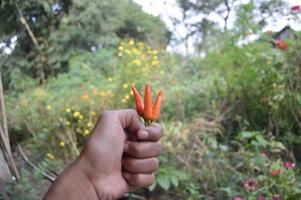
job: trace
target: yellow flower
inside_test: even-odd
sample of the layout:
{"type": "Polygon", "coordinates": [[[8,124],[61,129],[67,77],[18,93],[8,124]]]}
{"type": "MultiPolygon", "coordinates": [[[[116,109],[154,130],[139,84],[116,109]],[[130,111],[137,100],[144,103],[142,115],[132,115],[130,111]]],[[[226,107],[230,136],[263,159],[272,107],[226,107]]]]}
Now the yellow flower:
{"type": "Polygon", "coordinates": [[[64,141],[62,141],[58,144],[62,147],[66,146],[65,145],[64,141]]]}
{"type": "Polygon", "coordinates": [[[49,105],[48,104],[46,108],[48,109],[46,110],[51,110],[53,108],[49,105]]]}
{"type": "Polygon", "coordinates": [[[68,126],[71,124],[70,121],[66,121],[65,124],[68,126]]]}
{"type": "Polygon", "coordinates": [[[138,66],[142,65],[141,64],[141,61],[139,59],[135,59],[133,62],[133,64],[134,64],[138,66]]]}
{"type": "Polygon", "coordinates": [[[103,96],[102,97],[106,96],[106,93],[102,91],[100,93],[99,91],[99,96],[103,96]]]}
{"type": "Polygon", "coordinates": [[[127,100],[131,97],[129,95],[125,95],[125,99],[127,100]]]}
{"type": "Polygon", "coordinates": [[[108,80],[110,82],[114,81],[113,80],[112,77],[109,77],[108,80]]]}
{"type": "Polygon", "coordinates": [[[157,60],[153,60],[152,63],[152,65],[159,65],[161,63],[157,60]]]}
{"type": "Polygon", "coordinates": [[[122,99],[122,102],[125,103],[128,101],[126,99],[122,99]]]}
{"type": "Polygon", "coordinates": [[[123,55],[120,51],[118,54],[119,58],[120,57],[123,55]]]}
{"type": "Polygon", "coordinates": [[[81,112],[77,111],[73,113],[73,116],[76,117],[80,116],[80,113],[81,112]]]}
{"type": "Polygon", "coordinates": [[[96,112],[92,111],[89,113],[93,116],[96,116],[98,114],[96,112]]]}
{"type": "Polygon", "coordinates": [[[51,153],[47,153],[47,157],[52,160],[54,159],[54,155],[51,153]]]}
{"type": "Polygon", "coordinates": [[[69,113],[71,112],[71,109],[70,108],[66,108],[66,112],[69,113]]]}
{"type": "Polygon", "coordinates": [[[132,38],[129,42],[129,45],[134,45],[134,43],[135,43],[133,39],[132,38]]]}
{"type": "Polygon", "coordinates": [[[86,129],[84,132],[84,135],[88,135],[90,132],[90,131],[86,129]]]}
{"type": "Polygon", "coordinates": [[[88,127],[92,127],[93,125],[93,123],[92,122],[88,122],[87,125],[88,127]]]}
{"type": "Polygon", "coordinates": [[[79,115],[79,119],[82,120],[84,118],[83,115],[79,115]]]}
{"type": "Polygon", "coordinates": [[[134,48],[133,51],[134,54],[139,55],[142,53],[136,48],[134,48]]]}
{"type": "Polygon", "coordinates": [[[160,52],[157,50],[153,50],[152,53],[154,55],[156,55],[160,52]]]}
{"type": "Polygon", "coordinates": [[[123,46],[119,46],[118,48],[121,52],[124,48],[123,46]]]}
{"type": "Polygon", "coordinates": [[[123,88],[126,88],[124,89],[128,88],[128,84],[126,83],[124,83],[123,86],[123,88]]]}
{"type": "Polygon", "coordinates": [[[131,55],[133,53],[129,50],[127,49],[126,48],[125,53],[131,55]]]}

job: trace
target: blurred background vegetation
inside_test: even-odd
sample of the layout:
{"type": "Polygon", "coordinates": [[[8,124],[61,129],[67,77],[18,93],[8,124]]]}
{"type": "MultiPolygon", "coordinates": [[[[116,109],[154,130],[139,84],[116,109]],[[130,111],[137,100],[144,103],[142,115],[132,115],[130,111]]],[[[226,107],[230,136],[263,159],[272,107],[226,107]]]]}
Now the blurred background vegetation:
{"type": "Polygon", "coordinates": [[[184,23],[200,13],[207,15],[214,12],[224,17],[224,27],[205,17],[186,26],[188,33],[180,42],[187,45],[188,38],[197,38],[193,53],[179,53],[165,50],[175,39],[174,34],[160,19],[144,12],[139,5],[130,0],[119,1],[115,0],[92,1],[84,0],[9,0],[0,2],[0,65],[4,89],[9,131],[13,150],[21,176],[20,181],[11,184],[5,189],[10,199],[40,199],[50,185],[42,171],[55,176],[78,155],[99,114],[105,110],[111,109],[134,108],[134,103],[130,88],[133,82],[141,91],[146,82],[151,83],[153,90],[163,89],[164,93],[164,103],[160,123],[164,126],[166,134],[162,142],[166,150],[160,158],[160,167],[155,185],[128,195],[127,199],[258,199],[262,198],[301,199],[300,167],[301,117],[301,48],[300,33],[287,26],[282,32],[262,32],[269,20],[277,21],[278,16],[289,16],[294,22],[299,23],[300,9],[290,8],[286,2],[278,0],[266,1],[248,1],[244,2],[233,0],[200,1],[180,0],[176,2],[182,13],[182,20],[175,23],[184,23]],[[35,170],[24,161],[17,149],[18,144],[22,146],[25,153],[40,170],[35,170]],[[235,14],[234,26],[228,27],[229,13],[235,14]],[[276,45],[275,39],[286,43],[286,48],[276,45]],[[250,36],[256,36],[255,40],[250,40],[250,36]]]}

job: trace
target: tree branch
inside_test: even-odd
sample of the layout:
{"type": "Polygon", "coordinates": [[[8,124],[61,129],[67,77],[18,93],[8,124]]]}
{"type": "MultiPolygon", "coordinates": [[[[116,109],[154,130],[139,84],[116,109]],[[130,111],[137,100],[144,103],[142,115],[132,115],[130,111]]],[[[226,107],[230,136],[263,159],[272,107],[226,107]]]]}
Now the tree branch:
{"type": "Polygon", "coordinates": [[[29,35],[35,46],[38,46],[38,42],[34,34],[26,20],[23,15],[18,5],[15,0],[13,0],[13,2],[16,8],[20,18],[21,23],[25,26],[25,28],[27,31],[29,35]]]}
{"type": "Polygon", "coordinates": [[[227,25],[229,16],[231,9],[229,3],[229,1],[228,0],[224,0],[225,5],[227,9],[227,12],[225,17],[224,18],[225,23],[224,26],[224,30],[228,29],[227,28],[227,25]]]}
{"type": "MultiPolygon", "coordinates": [[[[1,62],[0,69],[0,106],[1,118],[2,120],[0,124],[2,125],[4,134],[5,136],[5,142],[8,143],[9,143],[9,138],[7,124],[7,117],[5,109],[4,95],[2,81],[2,76],[1,72],[2,64],[1,62]]],[[[10,151],[11,150],[9,145],[8,144],[8,149],[6,150],[10,151]]]]}
{"type": "Polygon", "coordinates": [[[38,171],[41,172],[42,175],[47,179],[52,182],[55,182],[53,181],[57,178],[56,177],[44,171],[37,166],[31,162],[25,154],[22,148],[18,143],[17,145],[18,151],[20,152],[21,156],[25,161],[27,163],[33,168],[38,171]]]}

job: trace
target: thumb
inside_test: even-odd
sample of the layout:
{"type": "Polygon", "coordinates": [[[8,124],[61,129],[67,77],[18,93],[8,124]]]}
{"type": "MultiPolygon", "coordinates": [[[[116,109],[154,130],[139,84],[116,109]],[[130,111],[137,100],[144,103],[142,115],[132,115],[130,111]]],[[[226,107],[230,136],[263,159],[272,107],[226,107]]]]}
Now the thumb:
{"type": "Polygon", "coordinates": [[[132,133],[136,133],[139,129],[142,129],[146,127],[141,122],[138,114],[135,110],[131,109],[126,109],[124,110],[117,110],[116,112],[120,121],[120,123],[123,129],[127,130],[132,133]]]}

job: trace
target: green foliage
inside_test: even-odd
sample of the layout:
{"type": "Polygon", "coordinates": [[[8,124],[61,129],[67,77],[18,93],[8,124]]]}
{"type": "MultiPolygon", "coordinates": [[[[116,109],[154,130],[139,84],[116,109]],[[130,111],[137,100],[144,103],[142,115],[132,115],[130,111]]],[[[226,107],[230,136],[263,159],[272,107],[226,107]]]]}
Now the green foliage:
{"type": "Polygon", "coordinates": [[[260,194],[270,197],[277,194],[291,198],[299,197],[299,186],[296,181],[300,173],[294,169],[288,169],[283,166],[283,161],[292,160],[286,146],[288,140],[279,141],[278,131],[298,131],[292,112],[297,110],[298,103],[291,100],[297,96],[297,74],[286,75],[286,53],[291,54],[289,66],[293,67],[298,59],[294,60],[294,55],[291,51],[283,52],[264,43],[258,42],[239,48],[231,41],[226,42],[228,48],[209,53],[204,60],[192,59],[186,62],[180,57],[173,56],[131,39],[121,41],[116,49],[102,49],[93,53],[77,54],[70,59],[69,71],[49,79],[41,86],[29,78],[22,79],[23,74],[16,74],[15,81],[24,81],[24,86],[7,94],[5,99],[8,103],[9,127],[15,138],[25,143],[27,148],[36,154],[37,158],[51,161],[62,160],[67,161],[77,156],[98,115],[104,110],[133,107],[133,100],[130,91],[130,83],[135,83],[140,91],[144,83],[150,81],[155,91],[162,87],[165,93],[162,117],[167,135],[163,140],[165,148],[156,182],[150,189],[157,191],[176,192],[180,197],[192,199],[210,198],[223,199],[239,195],[255,199],[260,194]],[[249,191],[242,184],[251,180],[256,182],[256,190],[249,191]],[[271,176],[271,171],[281,169],[280,176],[271,176]],[[293,78],[293,87],[287,87],[287,81],[293,78]],[[269,152],[267,157],[262,152],[269,152]],[[294,102],[286,106],[286,102],[294,102]]]}
{"type": "Polygon", "coordinates": [[[156,179],[156,181],[151,187],[150,185],[149,190],[153,191],[156,187],[160,186],[159,187],[167,191],[172,187],[177,188],[179,187],[181,181],[186,180],[187,180],[188,176],[188,175],[186,172],[179,170],[174,166],[171,165],[167,166],[168,159],[162,156],[160,160],[163,165],[164,166],[159,169],[156,179]]]}
{"type": "MultiPolygon", "coordinates": [[[[292,80],[293,77],[296,78],[296,74],[292,73],[287,73],[288,65],[296,55],[290,55],[292,56],[286,63],[286,52],[282,52],[278,49],[274,49],[267,43],[258,41],[243,47],[238,47],[233,44],[229,44],[217,52],[213,52],[208,55],[203,65],[212,69],[211,73],[216,74],[214,86],[212,88],[212,98],[214,101],[212,105],[214,107],[222,104],[221,112],[227,112],[227,118],[232,120],[227,122],[228,128],[238,132],[242,129],[257,130],[269,132],[271,131],[278,136],[286,137],[286,134],[294,133],[296,136],[300,134],[298,126],[298,119],[293,117],[295,115],[293,110],[297,110],[298,106],[297,101],[291,101],[299,94],[294,88],[289,85],[290,81],[297,83],[296,79],[292,80]]],[[[293,45],[288,53],[295,51],[293,45]]]]}
{"type": "MultiPolygon", "coordinates": [[[[20,182],[16,183],[10,183],[10,184],[6,186],[5,190],[8,194],[11,200],[36,200],[41,199],[41,198],[47,190],[47,187],[49,187],[49,183],[48,181],[43,179],[43,177],[38,174],[33,173],[29,170],[25,169],[21,169],[21,177],[20,182]]],[[[0,197],[1,199],[1,194],[0,197]]]]}
{"type": "Polygon", "coordinates": [[[14,89],[13,81],[11,80],[16,68],[28,76],[39,80],[39,82],[43,82],[49,77],[68,71],[70,58],[75,54],[86,54],[104,48],[116,47],[120,40],[129,37],[133,37],[149,44],[157,48],[166,46],[168,39],[166,36],[167,31],[163,23],[159,19],[145,13],[141,10],[139,6],[131,1],[103,1],[95,3],[87,0],[84,1],[80,0],[45,1],[41,0],[37,1],[21,1],[16,0],[1,3],[0,10],[0,19],[6,23],[1,24],[0,39],[0,43],[4,42],[9,47],[11,38],[17,36],[17,44],[12,54],[8,55],[3,67],[5,75],[4,78],[4,87],[14,89]],[[20,12],[28,24],[20,23],[20,12]],[[33,44],[36,39],[37,44],[33,44]]]}

